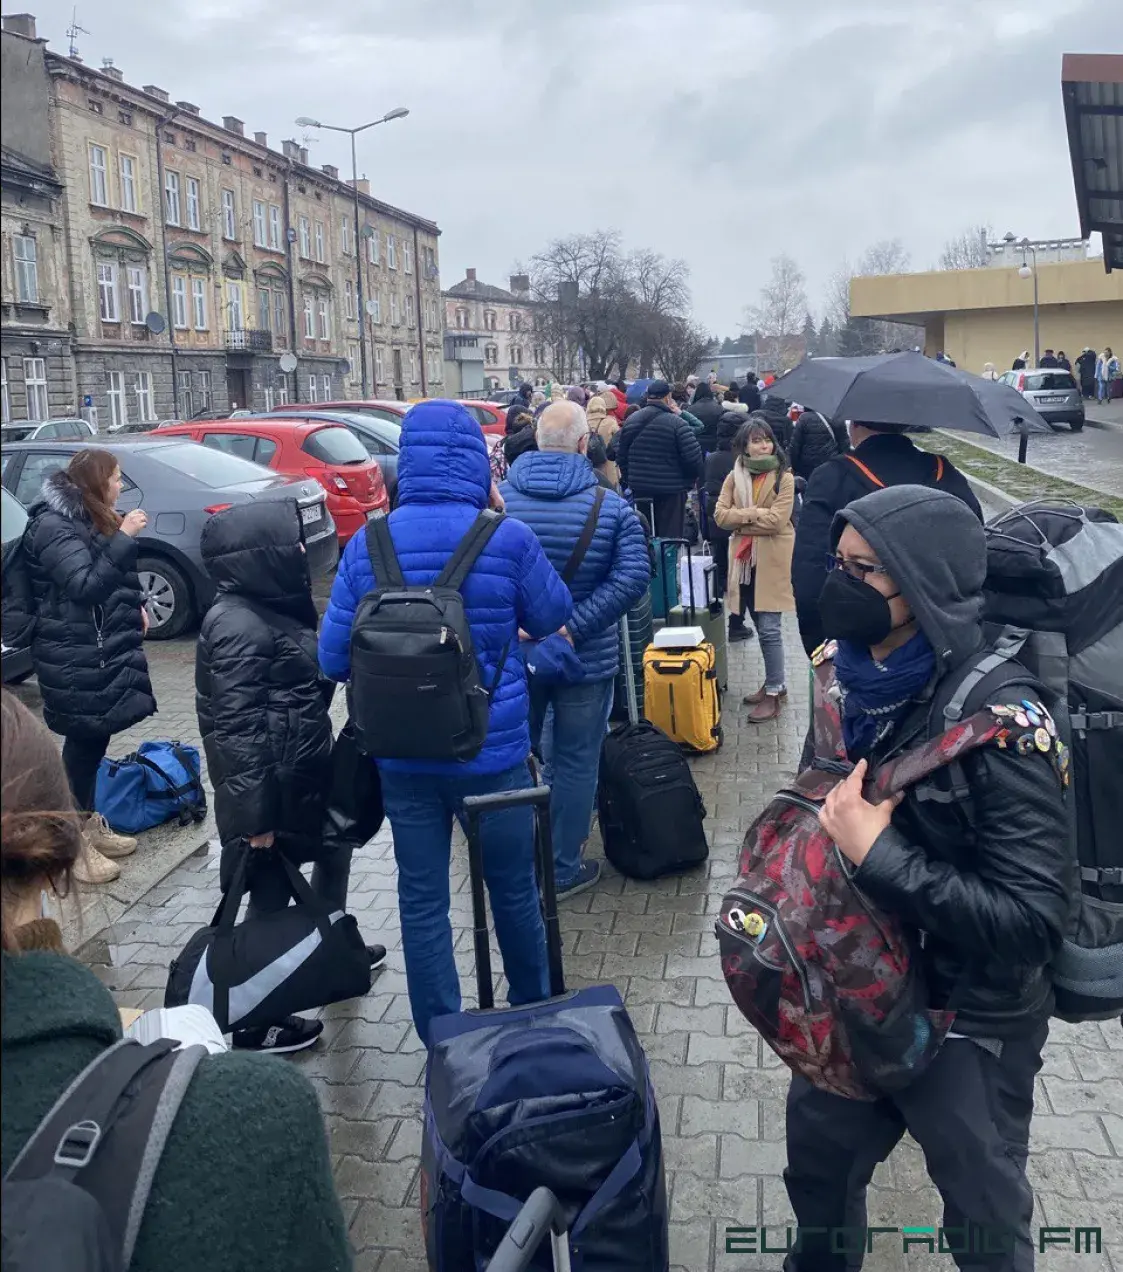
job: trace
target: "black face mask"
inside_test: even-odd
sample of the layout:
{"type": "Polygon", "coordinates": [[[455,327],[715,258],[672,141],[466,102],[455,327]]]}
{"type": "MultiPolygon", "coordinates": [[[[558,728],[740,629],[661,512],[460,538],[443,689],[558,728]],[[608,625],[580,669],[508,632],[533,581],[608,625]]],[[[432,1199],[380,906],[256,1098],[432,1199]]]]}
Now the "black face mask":
{"type": "MultiPolygon", "coordinates": [[[[901,595],[898,591],[888,598],[866,582],[855,578],[843,570],[835,569],[828,574],[819,597],[820,615],[827,638],[847,641],[868,648],[881,644],[897,626],[893,623],[890,601],[901,595]]],[[[911,617],[904,622],[912,622],[911,617]]]]}

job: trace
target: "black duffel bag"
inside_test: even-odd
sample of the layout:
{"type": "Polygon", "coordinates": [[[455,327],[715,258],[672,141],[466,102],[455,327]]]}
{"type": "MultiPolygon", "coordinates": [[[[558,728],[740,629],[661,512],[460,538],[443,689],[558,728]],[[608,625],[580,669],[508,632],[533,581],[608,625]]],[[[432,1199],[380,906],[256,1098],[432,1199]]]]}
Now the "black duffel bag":
{"type": "Polygon", "coordinates": [[[324,902],[316,896],[296,866],[280,851],[275,856],[287,875],[296,904],[274,913],[235,922],[245,889],[249,853],[266,851],[245,846],[210,926],[195,932],[179,956],[170,963],[164,1007],[198,1004],[211,1011],[223,1032],[271,1026],[288,1015],[365,995],[371,988],[370,957],[354,916],[338,911],[330,914],[324,902]]]}

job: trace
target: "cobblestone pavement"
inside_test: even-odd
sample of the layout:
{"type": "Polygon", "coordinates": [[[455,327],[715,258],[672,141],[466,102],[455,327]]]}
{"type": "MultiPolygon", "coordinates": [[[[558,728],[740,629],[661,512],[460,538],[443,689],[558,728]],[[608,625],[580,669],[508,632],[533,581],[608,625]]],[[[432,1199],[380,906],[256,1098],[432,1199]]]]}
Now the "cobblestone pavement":
{"type": "MultiPolygon", "coordinates": [[[[739,698],[761,682],[761,663],[755,642],[733,647],[723,749],[693,764],[708,810],[712,853],[704,870],[652,883],[626,880],[610,871],[595,890],[562,905],[566,971],[571,987],[611,980],[624,994],[650,1060],[662,1120],[672,1219],[672,1264],[681,1272],[780,1267],[780,1256],[726,1254],[725,1226],[793,1223],[782,1179],[786,1071],[731,1004],[717,959],[712,917],[733,873],[743,831],[769,794],[795,770],[807,714],[807,669],[792,621],[787,620],[791,699],[779,724],[749,726],[739,698]]],[[[296,1063],[316,1085],[329,1126],[333,1163],[361,1272],[422,1272],[418,1171],[424,1054],[410,1021],[396,907],[395,868],[387,830],[355,859],[350,903],[368,939],[384,942],[391,954],[368,997],[323,1010],[326,1028],[319,1046],[293,1060],[263,1059],[262,1063],[296,1063]]],[[[1101,1226],[1107,1248],[1102,1255],[1051,1252],[1041,1261],[1053,1272],[1123,1272],[1123,1032],[1116,1026],[1055,1024],[1037,1086],[1030,1173],[1037,1195],[1037,1224],[1101,1226]]],[[[216,856],[205,846],[153,889],[86,950],[122,1006],[145,1008],[160,1005],[168,961],[196,928],[210,920],[218,893],[216,856]]],[[[879,1169],[870,1192],[869,1224],[893,1227],[938,1222],[939,1204],[917,1146],[907,1139],[879,1169]]],[[[474,1002],[466,858],[460,842],[454,846],[452,914],[466,1004],[474,1002]]],[[[184,706],[163,711],[158,731],[193,737],[189,676],[190,642],[152,652],[160,668],[180,666],[184,706]]],[[[906,1257],[879,1244],[865,1265],[874,1272],[903,1272],[906,1257]]],[[[923,1263],[950,1267],[947,1257],[909,1254],[908,1267],[928,1272],[923,1263]]]]}

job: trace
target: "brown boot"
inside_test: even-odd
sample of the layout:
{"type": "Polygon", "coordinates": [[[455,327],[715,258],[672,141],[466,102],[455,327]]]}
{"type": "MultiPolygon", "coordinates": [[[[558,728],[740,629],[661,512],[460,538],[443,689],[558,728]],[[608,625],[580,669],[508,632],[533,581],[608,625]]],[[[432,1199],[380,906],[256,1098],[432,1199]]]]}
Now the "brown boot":
{"type": "Polygon", "coordinates": [[[780,713],[783,699],[782,695],[765,694],[762,699],[751,708],[748,715],[749,723],[762,723],[776,719],[780,713]]]}
{"type": "MultiPolygon", "coordinates": [[[[762,686],[759,690],[751,694],[744,696],[743,701],[744,705],[754,706],[763,702],[767,696],[766,686],[762,686]]],[[[778,696],[783,699],[787,697],[787,691],[785,687],[778,696]]]]}

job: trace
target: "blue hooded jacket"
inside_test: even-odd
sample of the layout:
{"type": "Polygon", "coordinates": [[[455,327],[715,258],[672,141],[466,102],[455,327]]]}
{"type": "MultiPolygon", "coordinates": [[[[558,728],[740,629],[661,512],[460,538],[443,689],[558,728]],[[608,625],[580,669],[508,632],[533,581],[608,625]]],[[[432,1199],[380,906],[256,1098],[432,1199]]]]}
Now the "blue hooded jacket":
{"type": "MultiPolygon", "coordinates": [[[[394,771],[464,776],[499,773],[526,760],[530,750],[526,672],[518,650],[518,628],[540,640],[568,623],[572,608],[571,597],[528,527],[509,516],[494,533],[461,588],[483,684],[491,685],[504,647],[510,645],[501,681],[492,697],[487,740],[479,756],[468,762],[379,761],[380,767],[394,771]]],[[[403,419],[399,465],[398,505],[387,520],[406,584],[423,585],[434,581],[481,510],[487,506],[492,479],[487,448],[479,425],[463,405],[441,400],[415,405],[403,419]]],[[[363,532],[349,541],[340,562],[319,638],[319,660],[326,675],[339,682],[348,679],[351,628],[359,600],[378,586],[363,532]]]]}
{"type": "MultiPolygon", "coordinates": [[[[651,569],[646,539],[641,523],[628,503],[615,492],[606,492],[593,539],[570,587],[574,603],[567,625],[589,681],[614,677],[619,669],[618,619],[636,603],[650,585],[651,569]]],[[[579,538],[593,502],[599,482],[585,455],[535,450],[518,457],[500,488],[508,513],[532,528],[555,571],[563,571],[579,538]]]]}

